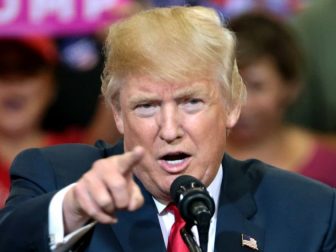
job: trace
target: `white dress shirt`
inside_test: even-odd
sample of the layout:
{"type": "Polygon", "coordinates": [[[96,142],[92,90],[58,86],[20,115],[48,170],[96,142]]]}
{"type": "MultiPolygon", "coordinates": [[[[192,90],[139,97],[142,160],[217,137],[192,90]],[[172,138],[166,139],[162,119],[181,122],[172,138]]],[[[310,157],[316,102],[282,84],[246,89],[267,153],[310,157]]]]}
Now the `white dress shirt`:
{"type": "MultiPolygon", "coordinates": [[[[63,202],[66,192],[75,184],[71,184],[55,194],[50,203],[49,208],[49,237],[51,250],[55,252],[62,252],[68,250],[72,246],[89,230],[97,223],[93,222],[65,236],[64,237],[63,214],[63,202]]],[[[215,237],[217,219],[218,203],[221,184],[223,176],[222,166],[220,166],[215,178],[207,189],[214,200],[215,204],[215,213],[211,220],[209,231],[208,251],[214,251],[215,237]]],[[[153,198],[158,211],[158,217],[166,248],[167,246],[169,233],[174,221],[174,216],[172,213],[164,211],[167,206],[153,198]]],[[[195,226],[191,229],[195,236],[197,244],[199,243],[197,230],[195,226]]]]}
{"type": "MultiPolygon", "coordinates": [[[[222,165],[220,167],[215,178],[212,182],[207,189],[210,195],[214,199],[215,205],[215,212],[211,220],[209,231],[208,250],[209,252],[214,251],[214,247],[216,230],[217,217],[218,205],[220,190],[223,174],[222,165]]],[[[158,217],[166,248],[168,243],[168,239],[171,228],[175,221],[174,215],[173,213],[164,211],[166,206],[158,201],[153,197],[155,203],[158,210],[158,217]]],[[[192,231],[196,239],[196,242],[199,244],[198,234],[196,226],[193,226],[192,231]]]]}

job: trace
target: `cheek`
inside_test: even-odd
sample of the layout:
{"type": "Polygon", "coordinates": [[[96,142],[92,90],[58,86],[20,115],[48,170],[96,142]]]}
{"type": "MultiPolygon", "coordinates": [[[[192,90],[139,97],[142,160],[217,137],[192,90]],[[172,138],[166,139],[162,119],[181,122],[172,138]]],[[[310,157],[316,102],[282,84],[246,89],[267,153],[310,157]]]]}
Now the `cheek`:
{"type": "Polygon", "coordinates": [[[208,184],[212,180],[215,175],[220,163],[223,156],[226,144],[226,127],[224,119],[208,120],[208,123],[204,118],[197,123],[199,124],[194,123],[192,127],[189,132],[191,131],[190,135],[197,148],[197,153],[196,157],[197,163],[196,168],[193,172],[195,176],[202,180],[203,183],[208,184]]]}
{"type": "Polygon", "coordinates": [[[199,145],[203,146],[208,144],[211,145],[225,141],[226,135],[226,115],[216,110],[208,110],[200,115],[189,118],[188,122],[184,122],[185,127],[186,131],[191,138],[199,145]]]}
{"type": "Polygon", "coordinates": [[[273,118],[278,118],[281,113],[282,115],[282,110],[283,110],[279,97],[273,94],[267,93],[267,94],[256,96],[251,96],[248,100],[247,104],[243,107],[243,111],[242,112],[245,116],[250,117],[251,120],[256,120],[254,119],[261,120],[269,120],[273,118]]]}
{"type": "Polygon", "coordinates": [[[45,90],[42,91],[44,92],[39,92],[38,90],[36,96],[39,96],[41,101],[41,103],[46,104],[44,105],[48,105],[53,101],[54,95],[53,90],[49,89],[45,89],[45,90]]]}
{"type": "Polygon", "coordinates": [[[153,145],[157,130],[157,127],[153,121],[154,120],[148,119],[138,119],[134,117],[132,117],[126,116],[124,120],[124,137],[125,147],[127,147],[127,150],[133,149],[136,145],[140,145],[146,149],[149,150],[153,145]]]}
{"type": "Polygon", "coordinates": [[[45,78],[37,78],[39,79],[32,80],[28,83],[22,86],[22,93],[31,97],[32,98],[42,100],[46,103],[52,100],[54,96],[55,92],[55,88],[53,83],[49,80],[45,78]]]}
{"type": "Polygon", "coordinates": [[[264,115],[266,119],[267,118],[271,119],[277,119],[281,117],[283,113],[283,107],[280,100],[279,101],[279,97],[273,96],[273,98],[271,97],[270,96],[267,100],[266,98],[264,102],[260,107],[260,113],[264,115]]]}
{"type": "Polygon", "coordinates": [[[50,106],[54,98],[52,90],[48,89],[44,88],[46,89],[36,90],[34,90],[31,94],[30,99],[34,107],[42,113],[50,106]]]}

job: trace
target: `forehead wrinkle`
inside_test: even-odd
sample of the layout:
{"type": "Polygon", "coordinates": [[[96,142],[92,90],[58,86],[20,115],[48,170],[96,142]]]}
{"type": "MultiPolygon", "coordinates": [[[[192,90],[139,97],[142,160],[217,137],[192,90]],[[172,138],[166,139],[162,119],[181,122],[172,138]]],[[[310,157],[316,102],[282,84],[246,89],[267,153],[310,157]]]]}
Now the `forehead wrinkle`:
{"type": "MultiPolygon", "coordinates": [[[[135,105],[143,102],[150,101],[160,100],[165,99],[169,99],[171,98],[176,100],[187,97],[213,97],[216,93],[216,88],[214,88],[214,83],[208,81],[206,82],[196,82],[185,85],[176,83],[177,84],[167,83],[163,84],[162,88],[151,90],[152,89],[147,90],[149,87],[142,87],[141,90],[137,90],[136,94],[128,98],[128,103],[131,105],[135,105]]],[[[158,83],[158,88],[160,85],[158,83]]]]}
{"type": "Polygon", "coordinates": [[[197,83],[195,84],[186,86],[186,87],[178,89],[174,92],[174,98],[176,99],[184,97],[190,97],[194,96],[205,97],[212,96],[215,92],[211,85],[206,85],[205,83],[199,84],[201,83],[197,83]]]}
{"type": "Polygon", "coordinates": [[[141,91],[137,91],[136,95],[129,97],[128,101],[129,101],[128,103],[132,105],[133,104],[138,104],[142,102],[147,101],[155,100],[159,99],[159,96],[157,94],[148,92],[141,91]]]}
{"type": "Polygon", "coordinates": [[[201,88],[196,88],[192,86],[191,86],[181,89],[176,90],[176,92],[174,92],[174,98],[188,97],[191,96],[200,95],[198,94],[202,93],[200,89],[201,88]]]}

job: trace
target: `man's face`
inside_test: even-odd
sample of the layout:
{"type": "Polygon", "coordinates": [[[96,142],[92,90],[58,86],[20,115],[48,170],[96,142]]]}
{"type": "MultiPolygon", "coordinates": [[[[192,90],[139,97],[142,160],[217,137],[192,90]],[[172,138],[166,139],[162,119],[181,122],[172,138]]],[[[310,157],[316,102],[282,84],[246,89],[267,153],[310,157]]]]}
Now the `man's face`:
{"type": "Polygon", "coordinates": [[[146,153],[140,165],[134,168],[134,173],[143,183],[147,189],[159,200],[163,202],[169,201],[169,194],[170,186],[175,178],[183,174],[191,175],[202,181],[205,185],[209,185],[215,176],[223,156],[226,143],[226,130],[234,125],[237,119],[239,109],[229,112],[218,84],[207,81],[202,81],[187,83],[178,83],[156,82],[146,78],[132,78],[120,91],[120,110],[114,109],[117,126],[120,132],[124,134],[124,140],[125,150],[130,150],[139,145],[145,149],[146,153]]]}

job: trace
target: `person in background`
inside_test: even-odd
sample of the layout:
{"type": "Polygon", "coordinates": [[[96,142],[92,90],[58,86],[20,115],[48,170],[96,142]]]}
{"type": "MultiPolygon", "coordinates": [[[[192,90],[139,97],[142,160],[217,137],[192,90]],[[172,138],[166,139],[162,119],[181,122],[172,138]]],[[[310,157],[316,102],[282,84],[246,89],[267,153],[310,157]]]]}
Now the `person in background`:
{"type": "MultiPolygon", "coordinates": [[[[56,66],[58,62],[58,53],[54,43],[50,38],[40,37],[8,38],[4,38],[0,39],[0,144],[0,208],[3,206],[8,195],[9,187],[9,168],[12,161],[17,154],[23,150],[30,147],[41,147],[64,143],[78,142],[92,143],[93,139],[104,138],[103,132],[107,132],[106,126],[111,124],[106,119],[102,122],[101,117],[105,117],[109,112],[102,103],[90,125],[86,129],[76,128],[70,126],[60,132],[56,132],[45,130],[42,126],[43,120],[57,93],[57,85],[54,72],[56,66]]],[[[113,132],[113,122],[110,131],[113,132]]]]}
{"type": "Polygon", "coordinates": [[[331,252],[336,250],[336,191],[331,187],[296,174],[275,168],[256,160],[241,161],[233,159],[226,153],[227,133],[237,122],[242,104],[245,100],[246,92],[235,62],[235,39],[231,31],[223,27],[219,15],[213,9],[202,7],[171,7],[144,11],[111,26],[105,45],[106,59],[103,75],[102,92],[113,113],[118,130],[123,134],[123,141],[114,146],[101,142],[94,145],[71,144],[26,150],[17,156],[11,169],[12,188],[6,207],[0,210],[0,247],[2,251],[108,251],[185,252],[190,251],[181,236],[180,227],[187,228],[170,193],[171,184],[183,175],[192,176],[204,184],[215,203],[213,216],[203,233],[191,230],[190,239],[201,243],[202,251],[259,251],[272,252],[295,251],[316,252],[320,251],[331,252]],[[198,239],[200,235],[206,234],[208,239],[198,239]]]}
{"type": "Polygon", "coordinates": [[[235,33],[238,41],[237,52],[237,60],[240,72],[248,90],[247,103],[243,106],[240,118],[230,134],[228,148],[229,153],[240,159],[257,158],[278,167],[305,175],[336,187],[336,151],[325,145],[312,133],[302,128],[286,122],[285,117],[287,110],[296,99],[302,85],[302,69],[303,61],[300,49],[296,42],[291,29],[284,23],[275,17],[261,12],[250,12],[234,18],[230,21],[229,26],[235,33]]]}
{"type": "Polygon", "coordinates": [[[334,96],[336,92],[336,73],[334,65],[336,58],[335,46],[336,42],[336,31],[334,27],[336,24],[336,17],[333,10],[336,8],[336,0],[325,0],[323,1],[314,1],[311,5],[304,9],[291,19],[290,25],[292,25],[298,40],[303,49],[306,61],[306,66],[304,70],[304,76],[306,83],[301,97],[298,103],[292,109],[292,115],[291,119],[300,124],[321,133],[332,133],[336,134],[336,100],[334,96]]]}
{"type": "MultiPolygon", "coordinates": [[[[107,111],[102,103],[104,103],[100,90],[101,75],[104,65],[103,52],[103,44],[106,37],[108,26],[102,26],[91,32],[86,34],[57,35],[55,41],[58,51],[58,56],[59,62],[55,70],[55,79],[57,83],[58,92],[55,101],[48,111],[43,123],[44,128],[53,131],[62,131],[68,127],[74,125],[77,127],[85,128],[95,121],[97,116],[106,120],[113,118],[109,115],[103,115],[107,111]],[[73,101],[76,96],[76,102],[73,101]]],[[[152,8],[146,0],[142,0],[136,1],[130,0],[112,9],[113,16],[117,17],[121,19],[131,15],[141,10],[152,8]]],[[[112,131],[110,126],[114,122],[103,122],[99,120],[99,124],[97,130],[104,140],[113,143],[120,137],[117,130],[112,131]]]]}
{"type": "Polygon", "coordinates": [[[319,134],[320,139],[334,148],[336,148],[336,101],[335,97],[336,91],[336,73],[335,69],[336,55],[335,44],[336,46],[336,16],[334,12],[336,8],[336,0],[325,0],[323,1],[312,1],[311,5],[306,8],[291,19],[290,25],[292,25],[301,46],[302,46],[306,61],[304,72],[305,85],[301,94],[296,103],[290,110],[288,114],[288,119],[297,124],[310,129],[319,134]]]}

